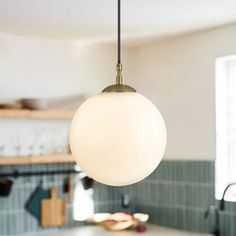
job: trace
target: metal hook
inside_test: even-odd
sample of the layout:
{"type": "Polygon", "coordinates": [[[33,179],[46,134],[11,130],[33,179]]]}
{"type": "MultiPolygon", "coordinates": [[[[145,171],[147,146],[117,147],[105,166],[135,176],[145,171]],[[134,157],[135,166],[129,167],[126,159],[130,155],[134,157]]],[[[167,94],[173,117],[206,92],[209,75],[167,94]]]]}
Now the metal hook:
{"type": "Polygon", "coordinates": [[[17,178],[19,177],[19,173],[18,170],[15,169],[14,172],[14,178],[18,179],[17,178]]]}

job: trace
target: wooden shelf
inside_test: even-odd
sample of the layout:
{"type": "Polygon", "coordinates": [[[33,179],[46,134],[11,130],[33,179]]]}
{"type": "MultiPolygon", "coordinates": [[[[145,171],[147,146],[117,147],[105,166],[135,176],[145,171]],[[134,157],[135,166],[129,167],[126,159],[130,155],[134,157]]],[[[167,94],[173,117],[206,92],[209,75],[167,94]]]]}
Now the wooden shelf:
{"type": "Polygon", "coordinates": [[[20,110],[14,109],[0,109],[0,118],[11,118],[34,119],[71,119],[73,116],[75,112],[74,110],[36,110],[18,109],[20,110]]]}
{"type": "Polygon", "coordinates": [[[32,156],[28,157],[29,156],[4,157],[0,157],[0,166],[3,165],[18,165],[37,164],[41,164],[60,163],[73,163],[74,161],[74,160],[71,154],[57,154],[59,155],[53,154],[55,155],[32,156]]]}

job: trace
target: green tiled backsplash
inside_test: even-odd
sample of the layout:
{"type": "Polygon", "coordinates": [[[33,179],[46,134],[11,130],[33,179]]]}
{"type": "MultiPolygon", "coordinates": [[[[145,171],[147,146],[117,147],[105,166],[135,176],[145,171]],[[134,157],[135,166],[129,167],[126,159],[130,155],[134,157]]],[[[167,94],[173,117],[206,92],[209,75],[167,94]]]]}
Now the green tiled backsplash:
{"type": "Polygon", "coordinates": [[[202,232],[209,232],[211,227],[210,221],[204,219],[204,213],[209,205],[215,204],[214,191],[214,162],[203,162],[165,161],[160,164],[158,169],[147,179],[137,185],[137,191],[141,193],[145,187],[147,192],[151,197],[146,196],[146,204],[143,202],[145,198],[144,196],[138,197],[136,209],[138,210],[145,211],[145,205],[150,209],[151,217],[151,222],[172,227],[202,232]]]}
{"type": "MultiPolygon", "coordinates": [[[[162,161],[156,171],[147,178],[139,183],[133,185],[122,187],[111,187],[96,183],[94,187],[95,212],[112,212],[124,210],[121,206],[121,198],[122,194],[129,194],[131,201],[131,205],[128,211],[133,212],[145,212],[150,214],[150,222],[155,224],[195,231],[204,232],[211,232],[214,221],[214,217],[212,214],[209,219],[204,219],[204,213],[209,205],[219,204],[214,197],[214,162],[208,161],[162,161]]],[[[10,197],[6,198],[0,198],[0,236],[7,235],[26,235],[27,232],[35,232],[45,230],[38,226],[38,222],[25,211],[24,206],[27,199],[42,178],[33,176],[31,177],[14,179],[14,185],[10,197]]],[[[222,236],[236,236],[236,204],[232,203],[226,203],[226,211],[221,213],[221,224],[222,236]]],[[[45,170],[66,169],[73,168],[73,164],[58,164],[56,165],[44,165],[22,166],[16,168],[19,170],[45,170]]],[[[43,177],[45,187],[49,187],[53,184],[57,186],[59,192],[59,196],[65,197],[62,191],[63,182],[67,175],[56,175],[54,179],[50,176],[43,177]]],[[[72,205],[70,202],[67,207],[69,219],[65,227],[72,227],[80,224],[72,220],[72,205]]],[[[0,167],[0,172],[15,170],[14,167],[0,167]]],[[[76,178],[73,180],[75,185],[76,178]]],[[[46,230],[55,230],[54,228],[46,230]]]]}
{"type": "MultiPolygon", "coordinates": [[[[150,222],[156,224],[193,231],[202,232],[207,232],[211,233],[214,225],[214,215],[210,215],[209,219],[204,219],[204,214],[209,205],[219,205],[214,196],[214,180],[215,170],[213,161],[162,161],[158,168],[146,179],[134,185],[122,187],[111,187],[99,185],[97,187],[103,195],[97,196],[100,202],[104,202],[101,206],[97,204],[97,210],[107,211],[122,210],[120,196],[124,193],[129,194],[131,199],[131,206],[130,211],[134,212],[145,212],[150,214],[150,222]]],[[[227,202],[225,211],[220,213],[221,230],[222,236],[236,236],[236,204],[227,202]]]]}
{"type": "MultiPolygon", "coordinates": [[[[14,181],[10,195],[7,197],[0,197],[0,236],[13,235],[29,235],[33,232],[44,231],[50,231],[60,229],[58,228],[48,228],[44,229],[40,227],[38,221],[27,212],[24,207],[26,202],[29,198],[31,194],[39,184],[42,179],[43,183],[43,187],[46,189],[49,188],[53,185],[57,187],[58,195],[60,197],[66,197],[66,195],[62,192],[64,179],[69,175],[55,175],[54,177],[46,175],[41,176],[21,177],[11,179],[14,181]]],[[[12,166],[0,167],[0,173],[8,172],[12,172],[16,169],[19,171],[44,171],[72,169],[74,165],[72,164],[59,164],[47,165],[46,164],[42,165],[12,166]]],[[[65,227],[72,227],[80,224],[78,222],[74,222],[72,218],[72,203],[68,203],[66,207],[67,209],[67,222],[65,227]]],[[[76,178],[72,178],[73,180],[74,185],[76,178]]]]}

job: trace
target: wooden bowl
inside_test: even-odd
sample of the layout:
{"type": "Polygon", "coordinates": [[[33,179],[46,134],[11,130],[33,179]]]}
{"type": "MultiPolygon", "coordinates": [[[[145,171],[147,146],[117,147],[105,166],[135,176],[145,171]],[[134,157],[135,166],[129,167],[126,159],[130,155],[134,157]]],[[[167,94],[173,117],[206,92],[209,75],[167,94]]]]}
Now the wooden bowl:
{"type": "Polygon", "coordinates": [[[99,225],[100,225],[106,229],[106,230],[113,231],[118,231],[125,230],[135,225],[136,224],[136,220],[132,220],[120,222],[109,220],[108,221],[104,221],[99,223],[99,225]]]}
{"type": "Polygon", "coordinates": [[[47,109],[48,105],[47,107],[47,100],[45,99],[41,99],[29,98],[25,98],[20,100],[23,108],[26,109],[38,110],[42,110],[47,109]]]}
{"type": "Polygon", "coordinates": [[[0,104],[0,109],[21,109],[22,107],[21,103],[20,103],[14,102],[16,103],[4,103],[0,104]]]}
{"type": "Polygon", "coordinates": [[[95,214],[91,217],[87,219],[87,222],[91,223],[98,224],[100,223],[108,220],[111,214],[109,213],[97,213],[95,214]]]}
{"type": "Polygon", "coordinates": [[[97,213],[87,221],[91,222],[89,223],[94,223],[101,226],[107,230],[114,231],[119,231],[129,229],[129,228],[137,226],[139,222],[143,222],[143,223],[147,221],[150,215],[141,213],[136,213],[132,215],[124,212],[117,212],[112,214],[108,213],[97,213]]]}
{"type": "Polygon", "coordinates": [[[100,225],[106,229],[106,230],[115,231],[119,231],[127,229],[137,224],[137,220],[133,218],[133,216],[127,213],[121,212],[117,212],[112,214],[111,214],[108,219],[101,222],[100,221],[100,225]]]}
{"type": "Polygon", "coordinates": [[[149,217],[149,215],[148,214],[140,213],[135,213],[134,215],[133,213],[133,218],[137,220],[139,222],[143,222],[143,223],[148,221],[149,217]]]}

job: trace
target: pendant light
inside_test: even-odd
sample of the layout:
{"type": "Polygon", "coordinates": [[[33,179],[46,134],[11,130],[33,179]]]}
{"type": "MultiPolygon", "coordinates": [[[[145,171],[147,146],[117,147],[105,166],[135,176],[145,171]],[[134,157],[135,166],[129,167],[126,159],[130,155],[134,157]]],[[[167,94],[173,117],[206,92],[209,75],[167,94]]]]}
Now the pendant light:
{"type": "Polygon", "coordinates": [[[80,167],[86,174],[97,181],[108,185],[119,186],[132,184],[143,179],[153,172],[160,162],[164,154],[166,143],[166,129],[164,121],[159,111],[151,102],[128,85],[123,84],[122,78],[120,20],[120,0],[118,0],[118,59],[116,69],[117,71],[116,84],[107,87],[99,94],[88,99],[80,106],[73,119],[70,130],[70,143],[73,156],[80,167]]]}

